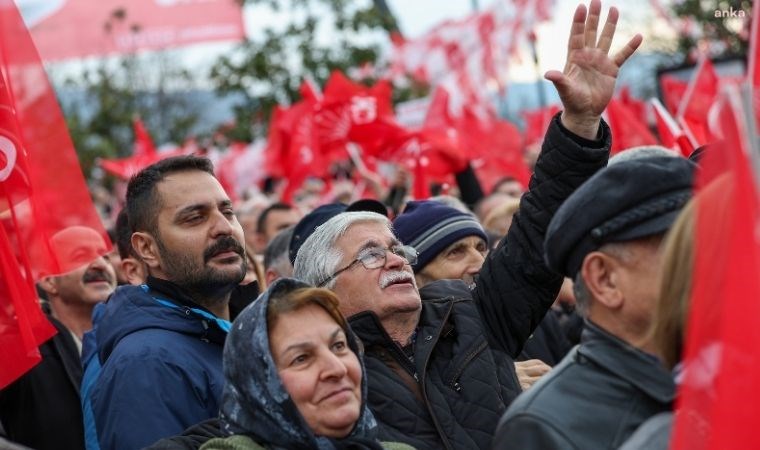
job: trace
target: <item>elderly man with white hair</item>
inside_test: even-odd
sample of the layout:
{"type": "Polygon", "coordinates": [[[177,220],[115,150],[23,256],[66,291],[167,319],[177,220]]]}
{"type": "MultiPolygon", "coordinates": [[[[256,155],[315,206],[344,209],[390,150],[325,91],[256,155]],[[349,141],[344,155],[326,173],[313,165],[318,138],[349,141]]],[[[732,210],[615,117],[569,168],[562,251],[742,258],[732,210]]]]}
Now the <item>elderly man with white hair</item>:
{"type": "Polygon", "coordinates": [[[419,449],[452,449],[489,448],[499,417],[520,391],[512,363],[523,345],[555,299],[564,278],[547,267],[543,258],[543,241],[547,226],[557,208],[576,188],[606,164],[610,145],[610,130],[600,117],[611,97],[619,68],[641,43],[641,36],[635,36],[616,56],[607,56],[619,14],[612,8],[597,43],[597,32],[601,3],[593,0],[587,16],[585,6],[580,4],[574,15],[565,72],[551,71],[546,75],[557,87],[565,109],[550,124],[530,185],[508,234],[486,260],[473,291],[460,280],[440,280],[418,289],[411,266],[418,256],[414,249],[403,245],[394,234],[389,220],[382,215],[364,212],[340,213],[319,227],[302,245],[295,260],[294,275],[307,282],[333,290],[341,300],[340,308],[363,343],[369,384],[368,403],[380,426],[380,439],[407,443],[419,449]]]}

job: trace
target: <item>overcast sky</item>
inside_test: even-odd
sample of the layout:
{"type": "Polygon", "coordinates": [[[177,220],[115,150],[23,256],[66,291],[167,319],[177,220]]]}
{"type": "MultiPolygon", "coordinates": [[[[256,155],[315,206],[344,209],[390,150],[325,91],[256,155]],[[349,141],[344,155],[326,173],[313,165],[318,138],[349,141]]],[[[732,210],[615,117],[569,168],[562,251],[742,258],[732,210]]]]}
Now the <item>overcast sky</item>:
{"type": "MultiPolygon", "coordinates": [[[[473,12],[472,0],[387,0],[390,7],[397,18],[405,37],[412,38],[420,36],[442,21],[449,19],[460,19],[473,12]]],[[[555,6],[551,22],[538,26],[538,50],[541,66],[538,73],[543,73],[547,70],[562,67],[565,59],[565,48],[573,12],[578,3],[578,0],[555,0],[555,6]]],[[[618,36],[613,45],[613,49],[618,48],[638,31],[646,37],[640,52],[648,52],[648,37],[655,32],[667,28],[661,20],[657,20],[648,0],[603,0],[604,16],[609,6],[615,6],[622,12],[618,36]]],[[[264,28],[273,24],[286,23],[289,11],[273,12],[263,5],[245,6],[245,20],[247,33],[253,37],[264,28]]],[[[189,67],[207,67],[221,52],[225,52],[232,48],[232,44],[205,44],[190,47],[180,53],[189,67]]],[[[521,61],[514,61],[510,71],[510,78],[514,81],[530,81],[535,79],[537,72],[533,66],[528,50],[523,48],[521,61]]],[[[26,15],[27,20],[41,10],[52,10],[64,3],[64,0],[16,0],[26,15]]],[[[482,10],[492,4],[494,0],[478,0],[479,6],[482,10]]],[[[668,4],[673,0],[659,0],[664,4],[668,4]]],[[[326,40],[331,37],[323,36],[326,40]]]]}

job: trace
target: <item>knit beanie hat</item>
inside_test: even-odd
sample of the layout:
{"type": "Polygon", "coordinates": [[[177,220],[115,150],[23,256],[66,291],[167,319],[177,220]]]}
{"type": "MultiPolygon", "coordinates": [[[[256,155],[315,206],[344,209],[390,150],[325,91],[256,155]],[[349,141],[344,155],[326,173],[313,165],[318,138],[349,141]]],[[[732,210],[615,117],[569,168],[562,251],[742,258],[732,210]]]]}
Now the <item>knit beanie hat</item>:
{"type": "Polygon", "coordinates": [[[487,237],[481,225],[473,215],[463,212],[437,201],[410,201],[403,212],[393,222],[394,229],[397,237],[403,244],[413,246],[418,252],[418,259],[416,264],[412,266],[415,273],[422,269],[448,246],[467,236],[477,236],[488,242],[487,237]]]}

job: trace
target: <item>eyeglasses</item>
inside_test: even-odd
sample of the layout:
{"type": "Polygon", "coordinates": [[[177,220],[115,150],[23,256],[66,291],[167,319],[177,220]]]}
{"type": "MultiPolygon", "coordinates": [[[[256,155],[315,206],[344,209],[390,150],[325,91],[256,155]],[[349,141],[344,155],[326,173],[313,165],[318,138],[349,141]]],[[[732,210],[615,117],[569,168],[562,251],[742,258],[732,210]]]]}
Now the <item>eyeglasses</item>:
{"type": "Polygon", "coordinates": [[[368,270],[380,268],[386,265],[387,261],[387,253],[389,251],[405,260],[406,264],[414,265],[417,261],[418,253],[413,247],[404,245],[395,245],[388,248],[380,247],[372,247],[364,250],[349,264],[343,268],[336,271],[329,277],[318,284],[317,287],[322,287],[337,277],[341,273],[350,269],[360,262],[368,270]]]}

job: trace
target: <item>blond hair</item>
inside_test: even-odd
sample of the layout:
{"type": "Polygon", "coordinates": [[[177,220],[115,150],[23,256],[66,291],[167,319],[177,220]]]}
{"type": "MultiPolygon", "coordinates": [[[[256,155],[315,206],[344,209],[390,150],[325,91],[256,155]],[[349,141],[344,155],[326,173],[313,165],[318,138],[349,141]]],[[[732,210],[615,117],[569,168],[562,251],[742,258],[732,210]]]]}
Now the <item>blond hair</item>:
{"type": "Polygon", "coordinates": [[[655,308],[653,324],[650,333],[651,339],[667,367],[671,369],[680,361],[683,345],[692,286],[694,258],[695,201],[691,200],[684,208],[666,236],[663,246],[663,260],[660,284],[659,297],[655,308]]]}

